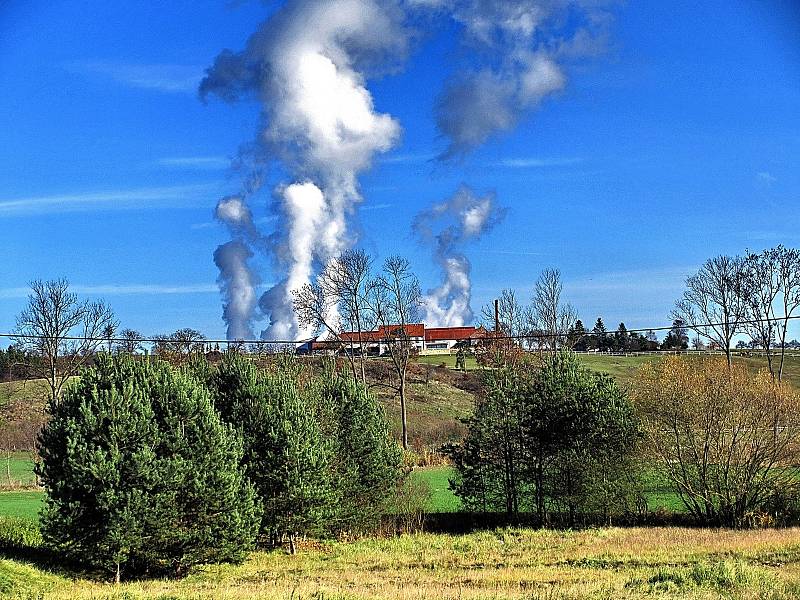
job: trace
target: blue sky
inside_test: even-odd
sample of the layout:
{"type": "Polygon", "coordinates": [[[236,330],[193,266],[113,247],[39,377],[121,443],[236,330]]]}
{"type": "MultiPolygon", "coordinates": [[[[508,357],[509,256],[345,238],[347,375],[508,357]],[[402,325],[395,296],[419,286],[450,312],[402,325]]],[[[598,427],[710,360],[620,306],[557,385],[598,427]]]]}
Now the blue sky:
{"type": "MultiPolygon", "coordinates": [[[[474,312],[506,286],[527,297],[541,269],[559,267],[565,281],[565,294],[588,324],[600,314],[609,327],[623,321],[630,327],[666,325],[671,306],[682,290],[682,280],[709,256],[800,242],[800,10],[792,0],[776,1],[636,2],[616,4],[604,52],[565,65],[566,85],[523,116],[517,127],[495,136],[462,159],[442,164],[433,158],[446,148],[432,115],[445,77],[469,60],[450,26],[425,29],[402,70],[368,81],[377,111],[391,114],[402,126],[402,140],[361,177],[362,203],[350,226],[359,232],[361,246],[380,257],[397,252],[410,258],[426,289],[438,285],[440,275],[428,249],[411,236],[411,219],[421,210],[448,197],[464,182],[480,193],[492,192],[508,212],[502,223],[463,249],[472,262],[474,312]]],[[[239,191],[242,176],[229,166],[239,147],[253,139],[260,116],[257,102],[200,101],[196,87],[222,48],[241,49],[257,26],[275,7],[253,2],[206,1],[147,3],[10,0],[0,10],[0,220],[4,225],[0,243],[0,331],[11,330],[31,279],[66,276],[80,293],[107,299],[123,325],[151,335],[191,326],[211,337],[225,337],[213,251],[230,237],[211,215],[219,197],[239,191]]],[[[262,230],[269,231],[271,190],[282,176],[279,169],[251,205],[262,230]]],[[[258,267],[264,286],[282,277],[267,259],[258,258],[258,267]]]]}

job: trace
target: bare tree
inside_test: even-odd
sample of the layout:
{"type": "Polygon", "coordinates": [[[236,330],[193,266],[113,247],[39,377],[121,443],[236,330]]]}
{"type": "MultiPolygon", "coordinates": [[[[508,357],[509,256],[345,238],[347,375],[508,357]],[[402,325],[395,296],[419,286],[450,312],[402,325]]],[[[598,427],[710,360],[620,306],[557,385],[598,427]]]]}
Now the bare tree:
{"type": "Polygon", "coordinates": [[[109,307],[102,302],[80,301],[76,294],[69,292],[69,285],[66,279],[45,282],[38,280],[31,283],[32,292],[29,296],[27,305],[17,318],[15,331],[17,345],[24,351],[41,358],[41,361],[31,361],[30,366],[35,374],[45,380],[49,389],[49,398],[53,406],[58,403],[66,382],[78,373],[79,369],[89,360],[103,342],[103,332],[108,326],[117,326],[113,313],[109,307]]]}
{"type": "Polygon", "coordinates": [[[143,335],[135,330],[126,328],[121,331],[116,343],[116,351],[119,353],[130,354],[134,354],[143,349],[143,335]]]}
{"type": "MultiPolygon", "coordinates": [[[[328,290],[317,281],[304,284],[301,288],[293,291],[293,309],[301,326],[312,328],[317,335],[324,330],[330,335],[339,349],[345,349],[345,343],[341,335],[341,325],[338,313],[336,310],[337,298],[330,296],[328,290]]],[[[353,376],[357,377],[354,352],[346,353],[353,376]]]]}
{"type": "Polygon", "coordinates": [[[342,348],[349,344],[348,356],[354,376],[356,376],[355,359],[357,345],[360,365],[360,374],[362,381],[366,386],[365,353],[365,332],[371,330],[376,322],[367,300],[373,259],[361,249],[351,249],[330,260],[315,282],[307,284],[294,293],[293,307],[300,323],[305,326],[311,327],[316,331],[325,330],[340,343],[342,348]],[[344,328],[355,334],[343,339],[342,333],[344,328]]]}
{"type": "Polygon", "coordinates": [[[759,254],[752,253],[747,256],[746,262],[745,293],[748,322],[746,328],[752,340],[765,350],[770,371],[780,382],[783,373],[788,325],[795,312],[800,306],[800,251],[779,245],[775,248],[763,251],[759,254]],[[777,369],[773,363],[773,347],[777,344],[781,356],[777,369]]]}
{"type": "Polygon", "coordinates": [[[396,389],[400,399],[403,449],[408,449],[408,433],[406,409],[406,376],[409,363],[415,351],[409,326],[419,320],[422,304],[422,294],[418,279],[411,269],[407,259],[393,255],[385,260],[381,274],[370,284],[368,297],[371,308],[386,337],[382,342],[386,343],[393,368],[398,380],[396,389]]]}
{"type": "Polygon", "coordinates": [[[169,336],[172,347],[174,351],[183,354],[190,355],[195,352],[201,352],[204,350],[206,337],[200,332],[191,328],[183,328],[176,331],[169,336]]]}
{"type": "Polygon", "coordinates": [[[722,255],[706,261],[697,273],[687,278],[685,291],[682,298],[676,302],[676,306],[671,314],[672,318],[683,320],[689,328],[724,349],[728,365],[731,365],[731,340],[742,328],[741,322],[747,314],[745,287],[746,262],[741,258],[722,255]]]}
{"type": "Polygon", "coordinates": [[[765,251],[760,254],[749,253],[745,259],[743,283],[743,295],[746,314],[746,322],[743,328],[748,334],[754,344],[764,349],[769,370],[774,379],[776,375],[772,352],[778,326],[778,317],[775,311],[776,301],[781,290],[780,282],[776,266],[772,259],[771,251],[765,251]]]}
{"type": "Polygon", "coordinates": [[[687,360],[679,357],[667,357],[659,362],[642,366],[631,389],[650,452],[655,456],[689,512],[700,521],[708,524],[741,527],[750,515],[774,510],[776,500],[782,504],[800,493],[798,470],[800,442],[800,397],[789,387],[779,383],[762,373],[753,375],[744,364],[726,365],[720,358],[687,360]]]}
{"type": "Polygon", "coordinates": [[[570,303],[562,303],[561,296],[563,287],[559,270],[555,269],[546,269],[540,275],[536,282],[528,319],[531,331],[536,331],[543,341],[542,346],[553,351],[568,344],[567,333],[571,326],[577,319],[577,312],[570,303]]]}
{"type": "Polygon", "coordinates": [[[785,352],[789,323],[794,313],[800,306],[800,250],[786,248],[781,245],[772,251],[773,259],[777,265],[782,297],[783,314],[779,320],[777,335],[780,345],[780,363],[778,371],[778,380],[781,381],[785,362],[785,352]]]}
{"type": "Polygon", "coordinates": [[[106,342],[107,346],[107,350],[109,354],[112,354],[114,338],[118,324],[119,323],[108,323],[103,329],[102,335],[106,342]]]}
{"type": "Polygon", "coordinates": [[[331,261],[320,276],[319,282],[329,298],[335,299],[340,318],[350,332],[355,332],[355,339],[350,335],[351,354],[354,354],[354,342],[358,342],[362,383],[366,385],[364,332],[372,329],[375,321],[374,314],[369,308],[367,297],[373,259],[361,249],[352,249],[345,251],[331,261]]]}
{"type": "MultiPolygon", "coordinates": [[[[500,329],[503,335],[513,338],[522,334],[525,330],[525,309],[520,303],[513,289],[507,288],[502,290],[498,302],[498,317],[500,329]]],[[[490,302],[481,309],[481,321],[485,328],[493,331],[495,327],[495,312],[494,303],[490,302]]]]}

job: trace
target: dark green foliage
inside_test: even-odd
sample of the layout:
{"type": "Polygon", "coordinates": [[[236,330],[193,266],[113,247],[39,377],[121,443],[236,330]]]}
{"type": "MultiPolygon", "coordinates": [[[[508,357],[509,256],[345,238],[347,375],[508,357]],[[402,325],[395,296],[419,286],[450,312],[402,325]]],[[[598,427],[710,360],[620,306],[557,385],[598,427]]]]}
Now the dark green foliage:
{"type": "Polygon", "coordinates": [[[468,509],[483,511],[505,511],[512,519],[522,512],[535,512],[540,523],[544,523],[548,506],[567,511],[572,520],[577,513],[607,508],[619,494],[614,484],[622,485],[621,468],[625,466],[638,437],[638,430],[631,404],[610,377],[589,371],[570,353],[558,353],[544,358],[542,368],[536,368],[528,360],[503,366],[486,374],[485,394],[478,402],[475,413],[468,421],[469,432],[463,443],[454,449],[453,457],[460,476],[451,484],[468,509]]]}
{"type": "Polygon", "coordinates": [[[328,535],[342,529],[361,529],[374,525],[380,515],[383,500],[393,491],[399,476],[400,451],[390,438],[387,420],[376,400],[351,378],[337,375],[331,368],[319,379],[305,382],[297,364],[291,359],[284,357],[274,372],[263,371],[241,356],[229,355],[207,379],[222,417],[240,429],[245,443],[243,466],[255,485],[263,508],[262,530],[273,538],[288,537],[291,541],[296,534],[328,535]]]}
{"type": "Polygon", "coordinates": [[[243,467],[255,486],[263,510],[261,530],[273,537],[286,535],[292,539],[297,534],[321,535],[337,504],[329,467],[333,447],[321,433],[317,410],[301,396],[295,376],[280,370],[276,373],[267,373],[240,356],[232,354],[227,356],[216,371],[212,372],[208,381],[223,419],[235,425],[241,432],[244,442],[243,467]]]}
{"type": "Polygon", "coordinates": [[[326,420],[326,434],[332,442],[334,450],[332,465],[333,475],[340,493],[340,500],[337,510],[338,527],[349,529],[368,529],[377,525],[389,498],[394,493],[401,475],[399,466],[402,460],[402,451],[391,436],[388,421],[382,408],[374,396],[367,391],[359,381],[328,369],[311,392],[318,397],[321,405],[328,416],[326,420]]]}
{"type": "Polygon", "coordinates": [[[254,490],[239,468],[243,445],[233,429],[221,422],[208,395],[193,379],[157,361],[136,361],[128,357],[99,356],[95,367],[84,372],[79,382],[68,390],[60,404],[49,406],[53,417],[40,435],[42,464],[37,468],[48,494],[41,518],[46,544],[70,557],[112,572],[131,574],[170,571],[180,575],[195,563],[241,561],[253,544],[259,522],[254,490]]]}
{"type": "Polygon", "coordinates": [[[611,349],[613,345],[613,337],[607,333],[607,330],[600,316],[598,318],[592,330],[592,335],[590,341],[590,347],[602,351],[607,351],[611,349]]]}

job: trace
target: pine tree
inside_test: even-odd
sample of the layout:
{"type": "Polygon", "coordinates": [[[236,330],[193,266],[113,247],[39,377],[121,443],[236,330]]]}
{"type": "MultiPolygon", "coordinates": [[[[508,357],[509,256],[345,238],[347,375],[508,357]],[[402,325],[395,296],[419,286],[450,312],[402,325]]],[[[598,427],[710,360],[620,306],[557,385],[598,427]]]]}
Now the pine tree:
{"type": "Polygon", "coordinates": [[[52,418],[40,435],[42,463],[37,469],[48,494],[41,519],[43,534],[49,546],[72,558],[103,569],[119,577],[150,572],[184,574],[189,566],[205,562],[239,562],[253,545],[259,521],[252,488],[239,467],[242,452],[241,441],[231,428],[222,424],[208,396],[194,381],[161,363],[100,356],[57,405],[51,402],[52,418]]]}
{"type": "Polygon", "coordinates": [[[259,502],[263,509],[261,530],[275,541],[286,536],[294,549],[294,540],[299,535],[326,535],[339,500],[331,475],[333,444],[323,435],[319,410],[298,389],[298,375],[291,364],[282,365],[275,373],[266,373],[239,355],[229,355],[207,379],[222,418],[237,427],[244,439],[243,468],[256,487],[259,502]]]}
{"type": "Polygon", "coordinates": [[[589,345],[589,339],[585,327],[579,318],[571,329],[568,338],[572,345],[572,349],[576,351],[584,351],[588,349],[589,345]]]}
{"type": "Polygon", "coordinates": [[[593,346],[601,351],[607,351],[611,346],[611,341],[601,317],[598,317],[592,331],[592,342],[593,346]]]}
{"type": "Polygon", "coordinates": [[[624,322],[621,322],[618,327],[616,332],[614,334],[614,349],[618,351],[625,352],[629,350],[631,343],[631,339],[624,322]]]}
{"type": "Polygon", "coordinates": [[[402,458],[402,451],[391,435],[388,421],[382,407],[368,390],[354,378],[338,374],[329,366],[316,386],[310,387],[308,392],[320,402],[323,412],[327,414],[326,433],[334,444],[333,477],[339,489],[340,500],[336,517],[340,527],[367,530],[377,525],[385,507],[385,502],[395,491],[401,476],[400,465],[402,458]]]}

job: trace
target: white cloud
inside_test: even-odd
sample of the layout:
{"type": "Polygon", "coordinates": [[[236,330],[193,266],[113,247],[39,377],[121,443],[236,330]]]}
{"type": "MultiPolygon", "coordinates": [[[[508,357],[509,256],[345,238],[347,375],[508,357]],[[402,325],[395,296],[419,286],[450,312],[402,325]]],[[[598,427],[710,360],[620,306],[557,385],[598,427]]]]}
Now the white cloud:
{"type": "Polygon", "coordinates": [[[167,64],[135,64],[105,60],[72,61],[66,65],[67,69],[74,72],[102,77],[130,87],[168,93],[195,93],[203,76],[203,68],[198,66],[167,64]]]}
{"type": "Polygon", "coordinates": [[[0,215],[8,217],[49,213],[75,212],[82,211],[142,208],[160,204],[173,204],[177,201],[196,200],[198,196],[207,194],[216,184],[197,184],[192,185],[138,188],[138,189],[36,196],[8,199],[0,199],[0,215]]]}
{"type": "Polygon", "coordinates": [[[499,167],[514,168],[541,168],[567,166],[578,164],[582,162],[582,158],[546,158],[527,157],[523,158],[505,158],[498,161],[494,164],[499,167]]]}
{"type": "Polygon", "coordinates": [[[197,156],[195,157],[173,157],[163,158],[158,161],[158,165],[174,168],[181,168],[203,170],[218,170],[227,169],[231,164],[231,160],[223,156],[197,156]]]}
{"type": "Polygon", "coordinates": [[[762,171],[755,174],[758,180],[769,185],[770,184],[777,182],[777,178],[770,173],[771,172],[762,171]]]}
{"type": "MultiPolygon", "coordinates": [[[[153,284],[115,284],[81,285],[70,285],[70,291],[80,295],[95,296],[142,295],[163,295],[219,293],[219,288],[217,284],[191,284],[175,285],[153,284]]],[[[0,299],[11,299],[26,298],[30,293],[30,289],[26,287],[12,287],[0,289],[0,299]]]]}
{"type": "Polygon", "coordinates": [[[380,162],[388,164],[409,163],[414,163],[427,162],[434,159],[436,155],[429,153],[405,153],[401,154],[396,154],[384,156],[380,158],[380,162]]]}
{"type": "Polygon", "coordinates": [[[388,209],[394,205],[390,203],[379,203],[377,204],[367,204],[361,207],[360,210],[363,211],[381,210],[388,209]]]}

